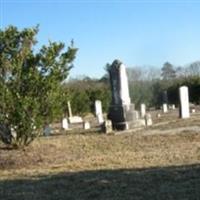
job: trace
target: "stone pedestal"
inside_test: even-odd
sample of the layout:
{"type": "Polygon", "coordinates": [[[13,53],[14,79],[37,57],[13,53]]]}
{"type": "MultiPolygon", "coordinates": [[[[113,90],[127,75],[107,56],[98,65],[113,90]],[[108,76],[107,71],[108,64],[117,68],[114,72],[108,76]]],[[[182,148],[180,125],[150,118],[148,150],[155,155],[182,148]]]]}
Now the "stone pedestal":
{"type": "Polygon", "coordinates": [[[124,105],[120,106],[115,106],[117,105],[110,106],[110,108],[108,116],[109,119],[112,119],[112,124],[114,129],[121,130],[126,130],[130,128],[133,128],[139,125],[140,124],[144,124],[139,122],[139,113],[133,108],[135,107],[134,104],[130,104],[129,106],[124,105]]]}
{"type": "Polygon", "coordinates": [[[134,110],[134,104],[132,104],[128,106],[124,105],[119,106],[115,105],[110,106],[110,108],[108,116],[109,119],[112,119],[112,124],[114,129],[121,130],[125,130],[129,129],[129,128],[131,124],[128,122],[132,122],[138,119],[139,117],[138,111],[134,110]]]}

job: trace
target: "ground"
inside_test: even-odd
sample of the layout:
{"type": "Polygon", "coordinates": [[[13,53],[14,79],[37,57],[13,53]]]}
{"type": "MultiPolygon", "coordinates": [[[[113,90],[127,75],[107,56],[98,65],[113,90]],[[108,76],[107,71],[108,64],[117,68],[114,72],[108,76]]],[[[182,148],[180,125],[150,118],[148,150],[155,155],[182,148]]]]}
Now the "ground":
{"type": "Polygon", "coordinates": [[[154,126],[138,130],[108,135],[93,132],[69,133],[39,138],[24,150],[10,150],[0,143],[0,199],[5,200],[12,200],[16,199],[25,200],[59,200],[70,199],[83,200],[87,199],[108,200],[122,200],[137,199],[144,200],[148,199],[153,200],[157,199],[196,200],[200,199],[200,113],[193,114],[191,118],[183,120],[178,118],[177,112],[173,111],[158,118],[154,117],[154,126]]]}

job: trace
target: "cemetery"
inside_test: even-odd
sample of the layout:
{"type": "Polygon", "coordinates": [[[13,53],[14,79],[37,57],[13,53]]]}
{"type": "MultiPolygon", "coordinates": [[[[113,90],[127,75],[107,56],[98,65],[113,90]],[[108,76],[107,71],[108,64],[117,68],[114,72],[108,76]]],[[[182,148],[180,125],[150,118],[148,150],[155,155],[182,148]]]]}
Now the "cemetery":
{"type": "MultiPolygon", "coordinates": [[[[95,113],[84,116],[73,115],[73,108],[69,100],[67,103],[67,113],[60,121],[45,125],[41,136],[24,150],[10,150],[5,145],[0,143],[0,185],[2,189],[0,193],[6,199],[24,198],[25,199],[49,199],[50,197],[46,192],[54,190],[52,197],[62,199],[131,199],[132,195],[140,199],[152,199],[156,196],[162,199],[173,197],[177,199],[182,199],[184,195],[188,200],[200,195],[199,187],[200,185],[200,169],[199,165],[200,159],[200,136],[199,132],[200,128],[200,106],[189,103],[189,93],[187,85],[180,87],[178,93],[180,102],[179,107],[168,104],[167,92],[164,92],[163,104],[160,109],[147,109],[144,103],[140,104],[139,110],[136,110],[134,105],[131,101],[129,95],[128,80],[125,66],[119,60],[115,60],[110,68],[110,81],[112,97],[108,113],[104,113],[102,109],[102,102],[97,99],[94,103],[95,113]],[[148,193],[142,192],[148,188],[148,193]],[[190,192],[195,190],[195,194],[190,192]]],[[[14,137],[11,130],[11,137],[14,137]]]]}
{"type": "Polygon", "coordinates": [[[66,0],[58,1],[35,0],[23,1],[0,1],[0,157],[0,200],[188,200],[200,200],[200,104],[199,17],[198,2],[126,1],[70,1],[66,0]],[[31,28],[27,25],[36,25],[31,28]]]}

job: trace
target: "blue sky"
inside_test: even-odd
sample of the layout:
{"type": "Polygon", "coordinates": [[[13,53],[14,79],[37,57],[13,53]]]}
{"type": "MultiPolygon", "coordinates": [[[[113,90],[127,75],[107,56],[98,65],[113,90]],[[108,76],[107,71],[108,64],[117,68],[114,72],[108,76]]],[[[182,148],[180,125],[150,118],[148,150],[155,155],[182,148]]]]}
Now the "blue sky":
{"type": "Polygon", "coordinates": [[[79,48],[77,57],[74,63],[75,67],[71,71],[70,76],[84,75],[99,78],[105,74],[104,67],[106,63],[110,63],[117,58],[123,61],[127,67],[149,65],[161,68],[164,62],[168,61],[177,66],[188,64],[194,61],[200,60],[200,1],[181,1],[175,0],[168,1],[156,0],[152,1],[116,0],[95,0],[76,0],[72,1],[64,0],[0,0],[0,27],[4,28],[9,25],[14,25],[20,28],[31,27],[40,24],[40,31],[37,37],[39,45],[47,44],[48,40],[64,42],[69,45],[72,38],[75,42],[75,46],[79,48]]]}

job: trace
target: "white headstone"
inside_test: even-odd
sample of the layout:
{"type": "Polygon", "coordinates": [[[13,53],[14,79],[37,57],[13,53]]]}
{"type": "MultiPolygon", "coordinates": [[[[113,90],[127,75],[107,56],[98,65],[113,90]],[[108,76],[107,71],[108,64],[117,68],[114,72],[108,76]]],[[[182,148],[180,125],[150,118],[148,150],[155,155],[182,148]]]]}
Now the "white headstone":
{"type": "Polygon", "coordinates": [[[175,105],[173,103],[171,107],[173,111],[174,109],[175,111],[175,105]]]}
{"type": "Polygon", "coordinates": [[[90,123],[88,121],[84,121],[86,122],[83,122],[83,126],[84,130],[90,129],[90,123]]]}
{"type": "Polygon", "coordinates": [[[97,117],[99,115],[97,114],[102,114],[102,104],[100,100],[96,100],[95,103],[95,113],[97,117]]]}
{"type": "Polygon", "coordinates": [[[104,119],[102,114],[98,114],[97,117],[98,123],[101,124],[104,122],[104,119]]]}
{"type": "Polygon", "coordinates": [[[62,121],[62,127],[64,130],[68,130],[69,128],[67,118],[63,118],[62,121]]]}
{"type": "Polygon", "coordinates": [[[146,112],[146,105],[145,104],[141,104],[140,107],[141,117],[143,118],[145,116],[146,112]]]}
{"type": "Polygon", "coordinates": [[[99,124],[102,124],[104,122],[102,110],[102,104],[100,100],[96,100],[95,103],[95,113],[99,124]]]}
{"type": "Polygon", "coordinates": [[[167,113],[168,112],[168,108],[166,103],[164,103],[162,107],[163,109],[163,113],[167,113]]]}
{"type": "Polygon", "coordinates": [[[146,126],[151,126],[153,124],[151,114],[146,114],[145,117],[145,122],[146,126]]]}
{"type": "Polygon", "coordinates": [[[194,109],[195,108],[191,109],[191,113],[195,113],[197,111],[194,109]]]}
{"type": "Polygon", "coordinates": [[[179,88],[179,92],[180,106],[180,117],[183,118],[188,118],[190,117],[189,106],[189,95],[188,88],[187,86],[183,86],[179,88]]]}
{"type": "Polygon", "coordinates": [[[161,114],[159,113],[157,113],[157,118],[160,118],[161,116],[161,114]]]}

